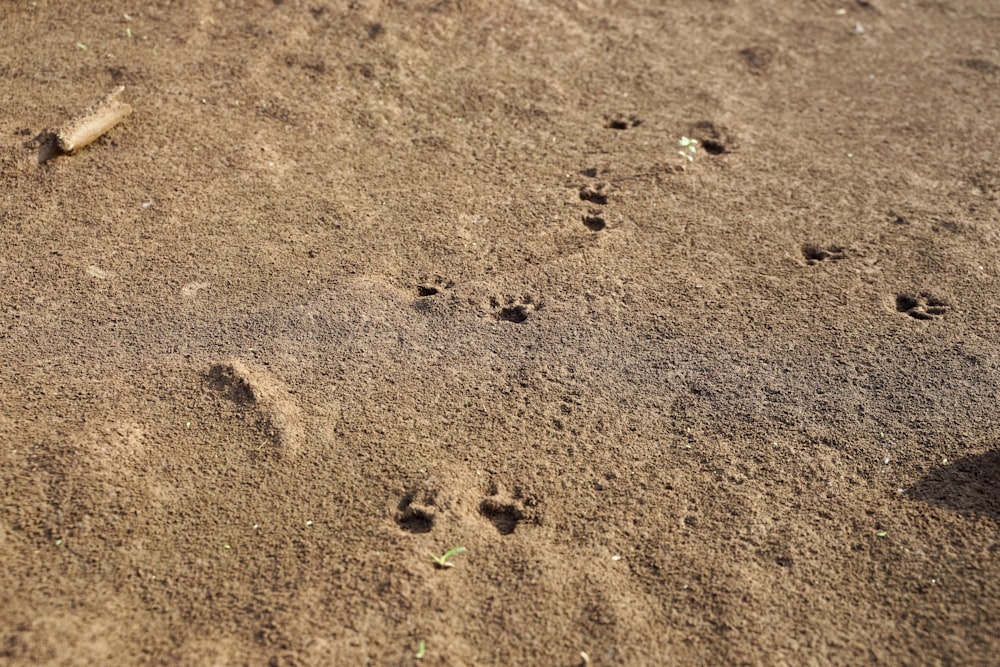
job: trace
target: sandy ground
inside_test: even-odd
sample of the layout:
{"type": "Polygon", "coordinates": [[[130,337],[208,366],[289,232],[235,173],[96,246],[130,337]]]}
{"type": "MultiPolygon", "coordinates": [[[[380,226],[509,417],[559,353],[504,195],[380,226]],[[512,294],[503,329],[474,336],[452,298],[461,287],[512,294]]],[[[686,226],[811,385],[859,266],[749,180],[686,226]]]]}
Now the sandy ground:
{"type": "Polygon", "coordinates": [[[0,664],[6,665],[988,665],[1000,654],[1000,309],[1000,40],[1000,7],[992,0],[688,0],[511,0],[179,0],[80,2],[5,0],[0,6],[0,664]],[[41,162],[51,133],[120,84],[134,113],[88,148],[41,162]],[[677,152],[683,136],[701,141],[690,162],[677,152]],[[430,555],[466,547],[437,569],[430,555]]]}

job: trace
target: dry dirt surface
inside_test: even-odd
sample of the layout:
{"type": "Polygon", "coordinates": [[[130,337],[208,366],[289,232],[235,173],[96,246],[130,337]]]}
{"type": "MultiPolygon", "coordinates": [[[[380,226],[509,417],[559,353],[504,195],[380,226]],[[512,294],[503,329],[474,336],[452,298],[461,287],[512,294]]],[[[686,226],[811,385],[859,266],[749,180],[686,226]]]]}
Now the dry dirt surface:
{"type": "Polygon", "coordinates": [[[681,665],[989,665],[1000,655],[1000,161],[1000,6],[993,0],[162,0],[85,2],[2,0],[0,21],[0,665],[538,666],[681,665]],[[119,85],[133,113],[91,145],[70,155],[53,152],[54,132],[119,85]],[[691,161],[679,153],[682,136],[700,141],[691,161]],[[465,546],[438,568],[430,557],[465,546]]]}

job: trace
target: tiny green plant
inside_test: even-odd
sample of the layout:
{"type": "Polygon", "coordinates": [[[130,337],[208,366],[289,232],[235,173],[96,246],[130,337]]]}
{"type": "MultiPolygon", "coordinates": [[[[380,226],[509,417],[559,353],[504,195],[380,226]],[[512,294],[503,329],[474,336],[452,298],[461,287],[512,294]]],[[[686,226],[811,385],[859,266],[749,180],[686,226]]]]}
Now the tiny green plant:
{"type": "Polygon", "coordinates": [[[678,153],[680,156],[690,162],[693,162],[694,156],[697,151],[698,140],[684,136],[677,142],[680,149],[678,153]]]}
{"type": "Polygon", "coordinates": [[[453,567],[453,563],[448,562],[448,559],[467,550],[465,547],[456,547],[439,556],[433,554],[429,554],[437,567],[442,569],[453,567]]]}
{"type": "Polygon", "coordinates": [[[426,653],[426,640],[421,639],[418,643],[417,651],[415,655],[417,660],[422,660],[426,653]]]}

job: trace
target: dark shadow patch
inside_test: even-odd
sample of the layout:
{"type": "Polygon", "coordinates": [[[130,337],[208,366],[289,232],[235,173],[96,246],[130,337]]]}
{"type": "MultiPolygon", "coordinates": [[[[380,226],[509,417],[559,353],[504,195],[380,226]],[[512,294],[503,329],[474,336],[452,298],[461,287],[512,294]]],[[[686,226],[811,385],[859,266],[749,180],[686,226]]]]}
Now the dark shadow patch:
{"type": "Polygon", "coordinates": [[[936,468],[921,479],[907,492],[911,497],[934,506],[954,511],[964,515],[982,515],[1000,523],[1000,449],[994,449],[984,454],[966,457],[957,461],[936,468]]]}
{"type": "Polygon", "coordinates": [[[418,285],[416,288],[419,297],[427,297],[435,295],[439,293],[439,290],[435,287],[423,285],[418,285]]]}
{"type": "Polygon", "coordinates": [[[64,154],[58,144],[58,138],[56,134],[47,130],[43,130],[32,139],[23,143],[24,148],[37,151],[37,160],[38,164],[43,164],[54,158],[64,154]]]}
{"type": "Polygon", "coordinates": [[[583,219],[583,225],[592,231],[597,232],[602,230],[606,227],[606,223],[605,219],[599,216],[585,216],[583,219]]]}

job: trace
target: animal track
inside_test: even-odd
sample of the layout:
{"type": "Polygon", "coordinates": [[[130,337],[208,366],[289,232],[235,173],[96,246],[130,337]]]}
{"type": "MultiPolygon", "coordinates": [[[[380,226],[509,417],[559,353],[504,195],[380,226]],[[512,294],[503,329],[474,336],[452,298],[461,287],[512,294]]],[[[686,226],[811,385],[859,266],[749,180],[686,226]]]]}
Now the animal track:
{"type": "Polygon", "coordinates": [[[528,520],[537,521],[534,517],[530,516],[530,508],[536,504],[532,499],[523,499],[520,490],[516,489],[512,497],[508,495],[496,484],[492,484],[489,490],[490,495],[481,502],[479,508],[480,514],[489,521],[501,535],[511,535],[521,523],[528,520]]]}
{"type": "Polygon", "coordinates": [[[238,360],[231,360],[213,365],[208,372],[208,380],[213,387],[243,411],[254,411],[257,415],[257,427],[276,444],[289,451],[297,451],[303,439],[302,415],[300,409],[285,386],[265,370],[238,360]]]}
{"type": "Polygon", "coordinates": [[[905,215],[898,214],[893,210],[889,209],[886,213],[887,216],[893,224],[902,225],[909,225],[910,221],[905,215]]]}
{"type": "Polygon", "coordinates": [[[604,190],[604,184],[598,184],[595,186],[583,186],[579,191],[579,196],[581,200],[600,205],[606,205],[608,201],[608,197],[604,190]]]}
{"type": "Polygon", "coordinates": [[[437,492],[431,489],[414,489],[405,494],[398,505],[395,521],[404,530],[411,533],[429,533],[433,527],[437,513],[437,492]]]}
{"type": "Polygon", "coordinates": [[[505,535],[512,534],[524,517],[523,511],[514,503],[506,503],[494,497],[490,497],[482,501],[480,508],[480,513],[491,522],[500,534],[505,535]]]}
{"type": "Polygon", "coordinates": [[[726,127],[709,120],[697,122],[690,126],[688,136],[698,140],[705,152],[711,155],[718,155],[731,152],[736,143],[730,131],[726,127]]]}
{"type": "Polygon", "coordinates": [[[503,304],[495,298],[490,298],[490,303],[495,312],[496,316],[499,320],[511,322],[519,324],[524,322],[537,311],[542,309],[542,304],[535,301],[531,295],[525,295],[519,300],[508,296],[503,304]]]}
{"type": "Polygon", "coordinates": [[[815,265],[821,262],[829,260],[834,261],[843,259],[847,256],[844,248],[836,245],[828,245],[824,247],[812,244],[805,244],[800,248],[804,257],[808,265],[815,265]]]}
{"type": "Polygon", "coordinates": [[[741,57],[750,73],[755,75],[759,75],[767,71],[773,63],[776,54],[775,49],[767,46],[750,46],[739,51],[739,56],[741,57]]]}
{"type": "MultiPolygon", "coordinates": [[[[606,227],[607,223],[600,207],[606,205],[608,201],[608,194],[604,191],[605,183],[599,183],[593,186],[582,186],[579,191],[579,197],[583,201],[598,205],[590,208],[587,213],[582,217],[582,221],[585,227],[591,231],[598,232],[602,230],[606,227]]],[[[581,173],[591,177],[596,176],[597,169],[585,169],[581,173]]]]}
{"type": "Polygon", "coordinates": [[[636,127],[642,124],[642,120],[633,115],[624,116],[619,114],[606,119],[606,127],[617,130],[625,130],[636,127]]]}
{"type": "Polygon", "coordinates": [[[915,294],[899,293],[896,298],[896,311],[906,314],[915,319],[924,320],[932,320],[940,318],[948,311],[949,305],[946,301],[935,297],[926,292],[915,294]]]}
{"type": "Polygon", "coordinates": [[[479,510],[480,514],[489,521],[501,535],[509,535],[514,533],[518,526],[525,522],[540,523],[535,510],[537,503],[533,498],[524,498],[520,489],[515,489],[512,497],[508,494],[495,482],[489,489],[489,496],[480,503],[479,510]]]}
{"type": "Polygon", "coordinates": [[[416,286],[417,295],[421,298],[432,296],[439,293],[442,289],[450,289],[455,286],[453,281],[447,280],[440,276],[435,276],[433,280],[427,280],[416,286]]]}

